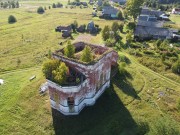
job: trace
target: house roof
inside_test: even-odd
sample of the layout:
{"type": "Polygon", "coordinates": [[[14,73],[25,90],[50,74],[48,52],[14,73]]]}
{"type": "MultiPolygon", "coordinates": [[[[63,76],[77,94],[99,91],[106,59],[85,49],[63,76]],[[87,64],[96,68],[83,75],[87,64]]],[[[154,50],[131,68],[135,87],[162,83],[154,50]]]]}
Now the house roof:
{"type": "Polygon", "coordinates": [[[172,33],[169,29],[165,28],[152,27],[144,26],[140,26],[138,25],[135,29],[135,33],[134,31],[135,36],[140,36],[141,34],[142,37],[157,36],[168,37],[172,35],[172,33]]]}
{"type": "Polygon", "coordinates": [[[83,6],[87,6],[88,5],[87,2],[80,2],[83,6]]]}
{"type": "Polygon", "coordinates": [[[57,29],[63,31],[71,31],[72,29],[73,28],[69,25],[70,26],[58,26],[57,29]]]}
{"type": "Polygon", "coordinates": [[[140,15],[138,18],[138,20],[145,21],[157,21],[157,17],[156,17],[153,15],[140,15]]]}
{"type": "Polygon", "coordinates": [[[125,3],[127,1],[125,0],[111,0],[112,2],[121,3],[125,3]]]}
{"type": "Polygon", "coordinates": [[[102,0],[98,0],[97,4],[99,5],[97,6],[102,6],[103,3],[102,0]]]}
{"type": "Polygon", "coordinates": [[[102,13],[105,14],[117,14],[118,10],[118,9],[115,8],[110,6],[104,6],[102,10],[103,10],[102,13]]]}
{"type": "Polygon", "coordinates": [[[163,27],[164,22],[162,21],[157,21],[157,17],[148,15],[141,15],[138,17],[138,21],[137,25],[143,26],[156,27],[163,27]]]}
{"type": "Polygon", "coordinates": [[[139,21],[147,21],[149,16],[150,15],[140,15],[138,18],[139,21]]]}
{"type": "Polygon", "coordinates": [[[93,0],[89,0],[89,3],[93,3],[95,1],[93,0]]]}
{"type": "Polygon", "coordinates": [[[156,22],[157,21],[157,17],[151,16],[149,16],[148,21],[152,22],[156,22]]]}
{"type": "Polygon", "coordinates": [[[156,27],[163,27],[164,22],[160,21],[153,22],[151,21],[145,21],[139,20],[137,24],[137,25],[142,26],[156,27]]]}
{"type": "Polygon", "coordinates": [[[162,11],[155,10],[151,10],[147,8],[143,8],[141,11],[141,15],[153,15],[157,17],[158,17],[163,14],[165,13],[162,11]]]}

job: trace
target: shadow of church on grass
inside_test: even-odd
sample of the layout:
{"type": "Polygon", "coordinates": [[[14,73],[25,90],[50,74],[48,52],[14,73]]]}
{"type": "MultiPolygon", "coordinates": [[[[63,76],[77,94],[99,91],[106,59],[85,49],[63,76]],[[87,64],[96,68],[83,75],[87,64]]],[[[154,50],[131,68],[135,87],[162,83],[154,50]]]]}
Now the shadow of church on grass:
{"type": "Polygon", "coordinates": [[[144,123],[140,125],[135,122],[130,113],[119,98],[114,91],[112,84],[111,87],[105,91],[102,95],[97,101],[94,106],[84,108],[79,115],[75,116],[65,116],[56,110],[52,109],[53,124],[55,132],[56,135],[142,135],[146,133],[149,129],[148,124],[144,123]]]}

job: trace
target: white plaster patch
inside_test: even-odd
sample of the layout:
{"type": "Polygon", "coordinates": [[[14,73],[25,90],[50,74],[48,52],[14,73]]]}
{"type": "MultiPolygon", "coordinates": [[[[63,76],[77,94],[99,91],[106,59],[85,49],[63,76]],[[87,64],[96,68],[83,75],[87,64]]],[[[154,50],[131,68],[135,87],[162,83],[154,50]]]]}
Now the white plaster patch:
{"type": "Polygon", "coordinates": [[[0,79],[0,85],[4,84],[4,80],[2,79],[0,79]]]}

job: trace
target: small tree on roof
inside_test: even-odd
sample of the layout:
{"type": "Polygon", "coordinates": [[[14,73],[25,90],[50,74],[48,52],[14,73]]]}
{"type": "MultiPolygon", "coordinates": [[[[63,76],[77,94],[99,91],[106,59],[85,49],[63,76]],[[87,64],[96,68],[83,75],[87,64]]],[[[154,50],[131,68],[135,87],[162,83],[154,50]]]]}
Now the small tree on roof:
{"type": "Polygon", "coordinates": [[[74,57],[75,49],[74,44],[73,46],[69,40],[67,44],[68,45],[64,48],[64,52],[65,56],[67,56],[69,58],[73,58],[74,57]]]}
{"type": "Polygon", "coordinates": [[[86,46],[83,50],[81,57],[81,60],[84,62],[91,62],[93,60],[93,56],[91,50],[92,49],[88,46],[86,46]]]}
{"type": "Polygon", "coordinates": [[[60,83],[58,84],[62,84],[66,82],[67,76],[68,68],[65,64],[64,62],[61,62],[59,66],[58,68],[57,66],[57,69],[52,71],[53,77],[55,82],[60,83]]]}
{"type": "Polygon", "coordinates": [[[54,70],[59,66],[60,62],[59,60],[58,60],[51,59],[47,61],[43,64],[42,71],[47,79],[52,79],[53,78],[52,73],[53,69],[54,70]]]}

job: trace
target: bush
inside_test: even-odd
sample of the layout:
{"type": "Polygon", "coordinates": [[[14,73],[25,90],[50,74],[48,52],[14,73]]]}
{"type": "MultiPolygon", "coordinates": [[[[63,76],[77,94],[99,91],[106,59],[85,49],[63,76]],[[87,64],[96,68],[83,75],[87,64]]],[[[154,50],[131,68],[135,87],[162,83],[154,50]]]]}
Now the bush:
{"type": "Polygon", "coordinates": [[[43,8],[44,7],[40,7],[37,9],[37,13],[42,14],[45,12],[43,8]]]}
{"type": "Polygon", "coordinates": [[[166,70],[169,69],[171,69],[172,65],[172,63],[170,61],[166,60],[162,62],[164,63],[163,64],[166,66],[166,70]]]}
{"type": "Polygon", "coordinates": [[[43,64],[42,71],[44,75],[46,78],[51,80],[52,78],[53,80],[52,71],[54,70],[59,66],[60,62],[61,61],[55,60],[49,60],[47,61],[43,64]]]}
{"type": "Polygon", "coordinates": [[[52,8],[56,8],[56,4],[54,3],[53,2],[52,8]]]}
{"type": "Polygon", "coordinates": [[[148,134],[153,135],[179,135],[180,133],[178,129],[178,123],[175,122],[175,121],[167,119],[168,118],[163,117],[161,118],[156,119],[158,120],[153,121],[152,126],[150,130],[150,133],[148,134]]]}
{"type": "Polygon", "coordinates": [[[141,48],[141,45],[137,43],[132,43],[131,46],[133,48],[141,48]]]}
{"type": "Polygon", "coordinates": [[[144,50],[143,52],[144,54],[153,55],[155,53],[153,51],[149,50],[144,50]]]}
{"type": "Polygon", "coordinates": [[[172,71],[175,73],[180,74],[180,60],[177,61],[177,62],[172,65],[172,71]]]}
{"type": "Polygon", "coordinates": [[[98,12],[99,11],[102,11],[102,8],[104,7],[101,6],[97,7],[98,12]]]}
{"type": "Polygon", "coordinates": [[[120,76],[121,75],[124,75],[126,72],[126,68],[125,70],[126,64],[125,62],[121,62],[118,67],[119,71],[120,76]]]}
{"type": "Polygon", "coordinates": [[[176,57],[172,57],[168,59],[172,62],[175,62],[179,59],[176,57]]]}
{"type": "Polygon", "coordinates": [[[56,6],[58,8],[60,8],[64,6],[62,4],[58,2],[56,6]]]}
{"type": "Polygon", "coordinates": [[[119,55],[120,62],[125,62],[126,64],[130,63],[130,62],[129,58],[124,55],[119,55]]]}
{"type": "Polygon", "coordinates": [[[134,30],[136,26],[137,25],[133,22],[129,22],[127,25],[127,29],[132,30],[134,30]]]}
{"type": "Polygon", "coordinates": [[[114,38],[110,38],[106,40],[105,45],[110,47],[114,46],[116,41],[115,40],[114,38]]]}
{"type": "Polygon", "coordinates": [[[111,30],[115,33],[117,33],[119,29],[119,25],[118,22],[113,22],[112,27],[111,25],[111,30]]]}
{"type": "Polygon", "coordinates": [[[133,37],[133,33],[131,32],[130,32],[126,34],[126,41],[128,45],[131,44],[131,43],[133,39],[132,35],[133,37]]]}
{"type": "Polygon", "coordinates": [[[119,26],[119,29],[121,33],[123,33],[123,29],[124,25],[122,22],[119,26]]]}
{"type": "Polygon", "coordinates": [[[155,44],[157,48],[159,48],[162,42],[163,41],[159,39],[159,40],[156,41],[155,44]]]}
{"type": "Polygon", "coordinates": [[[11,14],[8,18],[8,23],[13,23],[17,22],[16,18],[12,15],[11,14]]]}
{"type": "Polygon", "coordinates": [[[124,20],[123,15],[121,11],[118,11],[117,15],[118,19],[123,20],[123,18],[124,20]]]}
{"type": "Polygon", "coordinates": [[[67,78],[68,67],[66,66],[64,62],[61,62],[58,60],[51,59],[51,60],[46,61],[43,65],[42,71],[44,74],[46,78],[59,84],[60,84],[60,85],[65,83],[67,78]]]}
{"type": "Polygon", "coordinates": [[[61,62],[59,66],[54,70],[53,69],[52,74],[54,78],[53,79],[56,83],[60,84],[64,84],[66,82],[67,78],[68,67],[66,66],[64,62],[61,62]]]}

